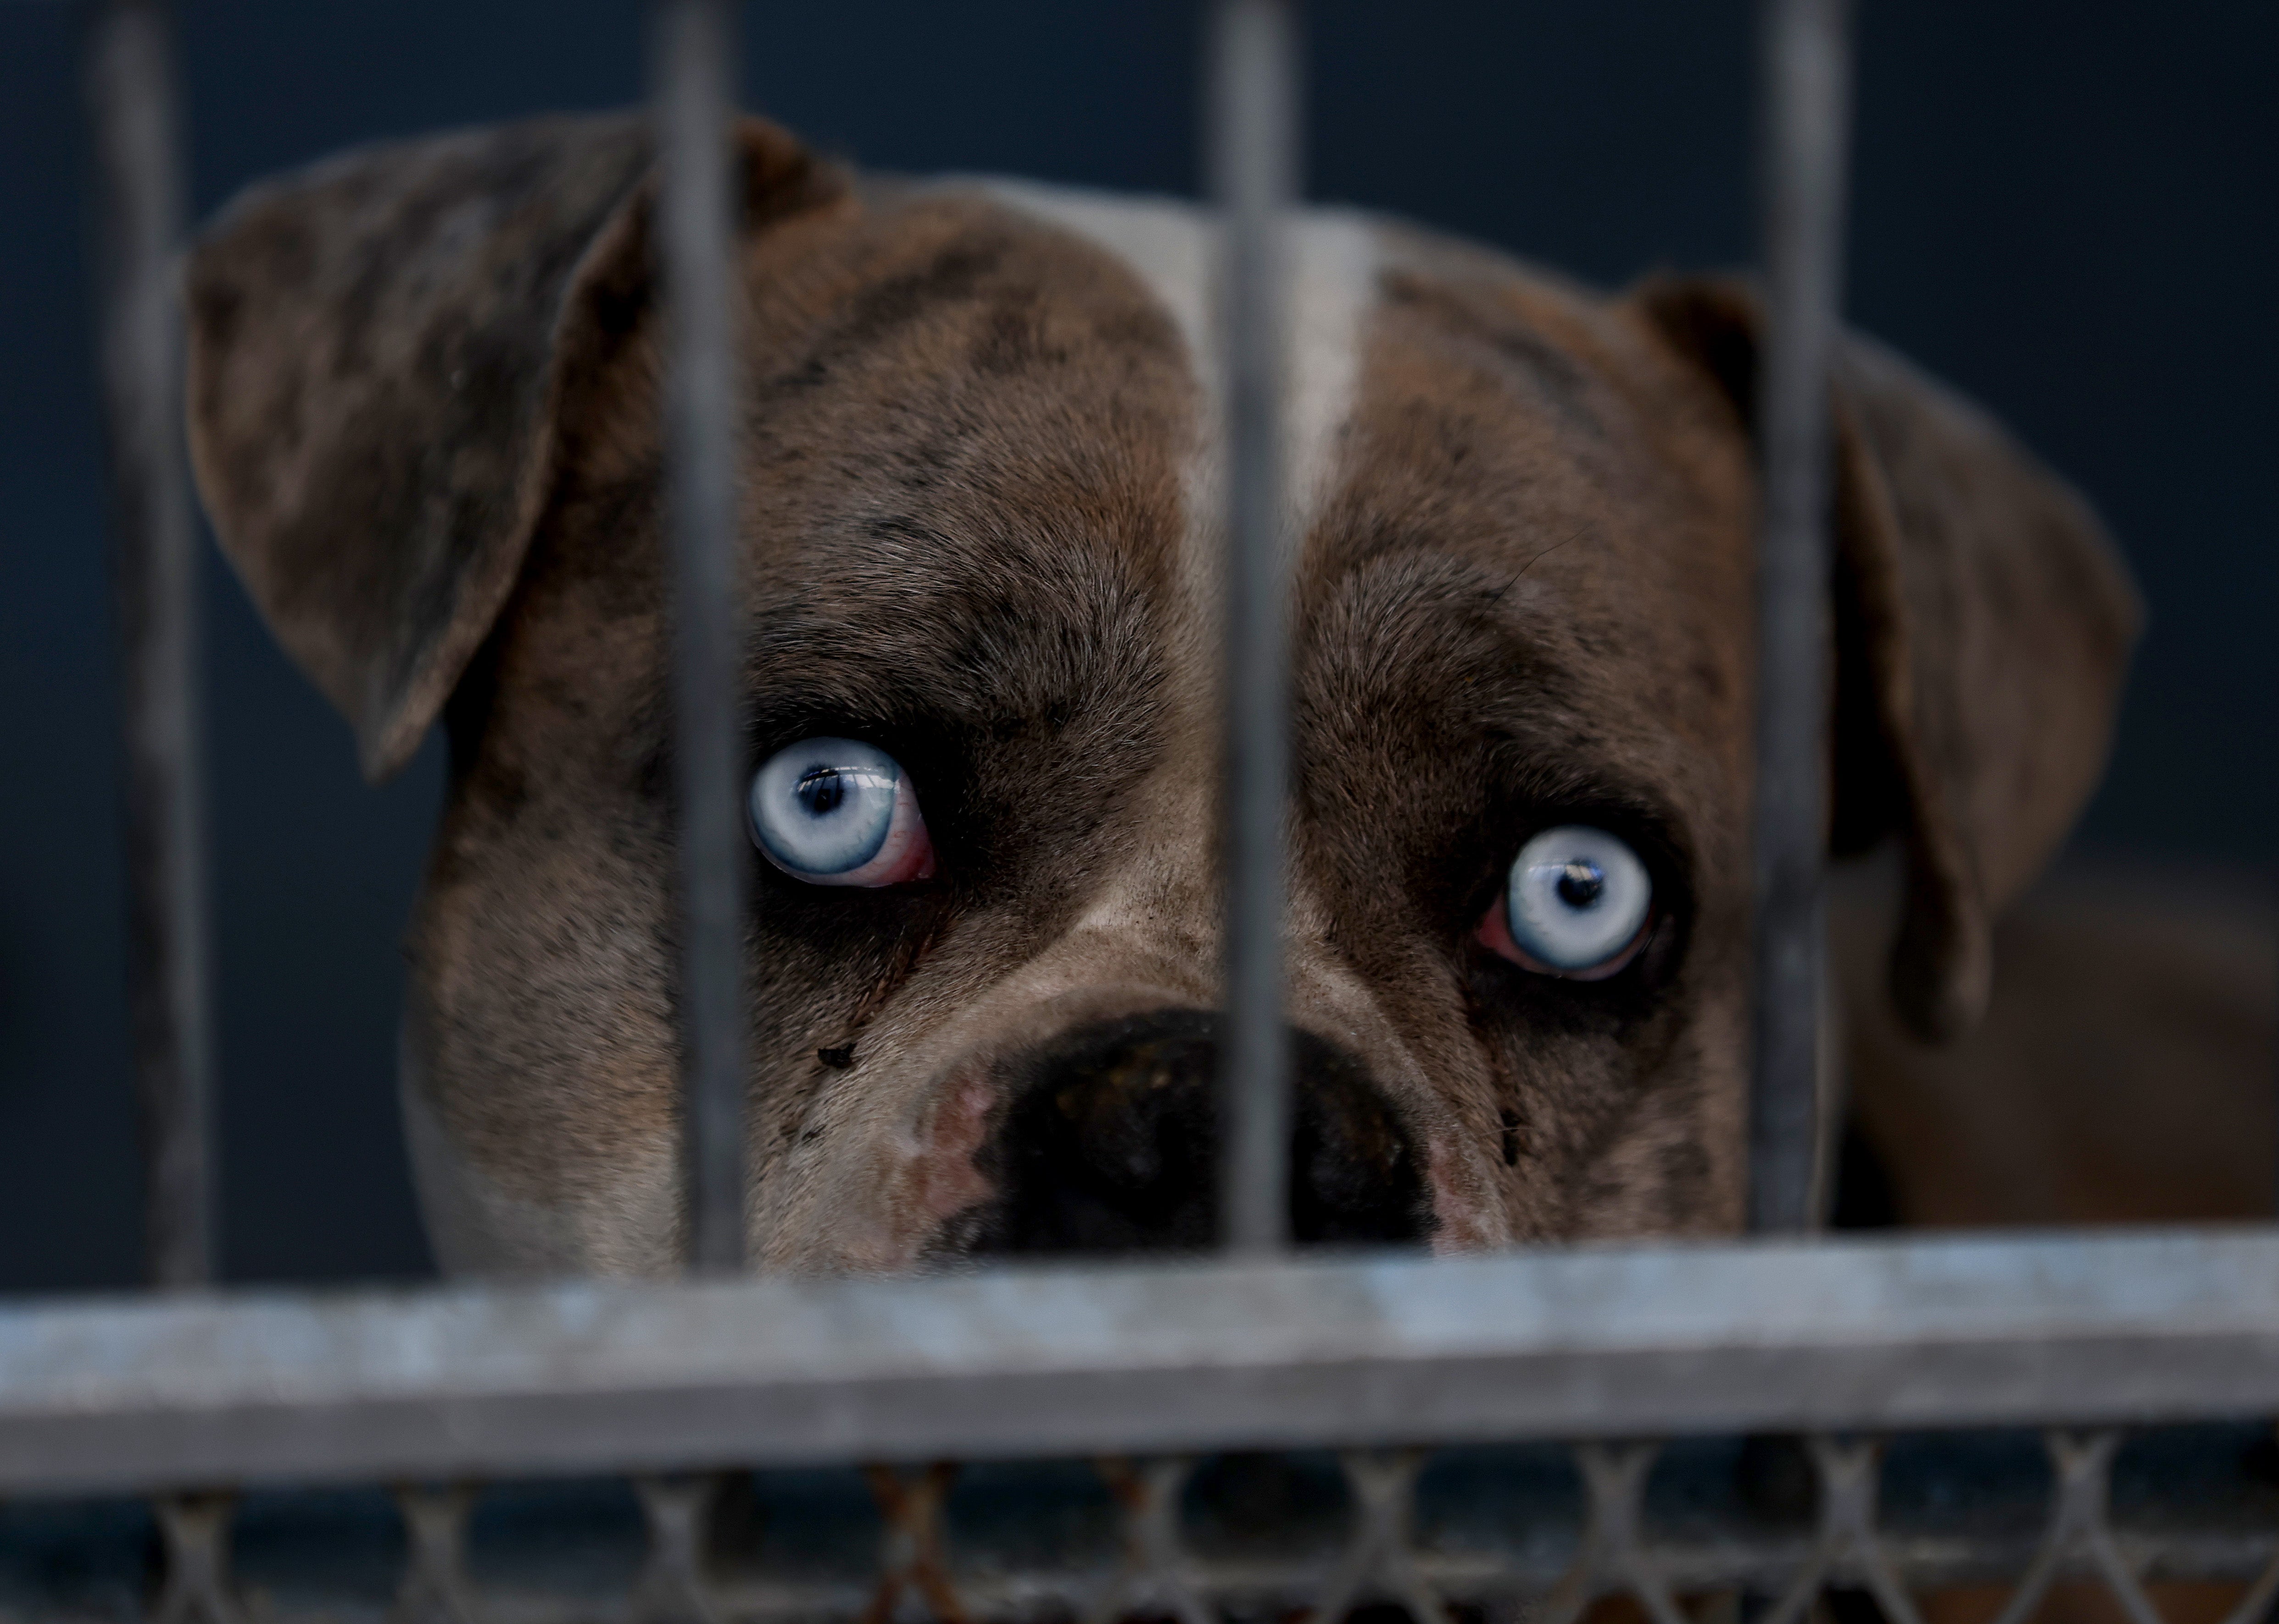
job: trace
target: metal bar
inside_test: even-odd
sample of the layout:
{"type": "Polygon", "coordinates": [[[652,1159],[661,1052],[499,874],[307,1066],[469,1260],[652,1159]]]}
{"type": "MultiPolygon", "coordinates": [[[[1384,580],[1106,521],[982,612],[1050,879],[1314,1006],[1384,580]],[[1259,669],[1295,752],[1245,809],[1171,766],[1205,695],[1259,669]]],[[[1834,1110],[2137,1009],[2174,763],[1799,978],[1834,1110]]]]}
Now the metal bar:
{"type": "Polygon", "coordinates": [[[95,157],[100,369],[105,404],[123,715],[128,990],[144,1171],[146,1253],[149,1278],[159,1287],[194,1287],[211,1280],[216,1249],[209,946],[196,548],[181,427],[182,341],[176,274],[185,214],[180,113],[168,9],[158,0],[109,0],[92,11],[86,43],[86,88],[95,157]]]}
{"type": "Polygon", "coordinates": [[[736,604],[735,430],[738,393],[732,305],[734,174],[732,160],[730,67],[735,59],[731,7],[722,0],[659,0],[653,16],[652,57],[662,172],[660,214],[670,361],[666,439],[671,514],[677,784],[679,798],[685,1173],[689,1262],[699,1270],[735,1270],[743,1263],[747,1000],[743,950],[749,901],[748,860],[741,812],[745,758],[736,604]]]}
{"type": "Polygon", "coordinates": [[[1815,1166],[1822,1158],[1818,1107],[1825,927],[1822,871],[1826,839],[1825,755],[1830,686],[1827,632],[1830,580],[1828,387],[1839,299],[1851,83],[1850,0],[1765,0],[1761,15],[1766,101],[1762,134],[1764,259],[1769,302],[1758,406],[1764,489],[1760,562],[1759,710],[1755,832],[1756,986],[1755,1067],[1751,1105],[1751,1227],[1790,1233],[1817,1226],[1825,1203],[1815,1166]]]}
{"type": "Polygon", "coordinates": [[[1284,226],[1298,190],[1299,90],[1295,24],[1291,0],[1217,0],[1210,22],[1210,159],[1212,187],[1225,218],[1223,310],[1228,540],[1224,676],[1226,686],[1226,1023],[1220,1090],[1224,1130],[1219,1207],[1224,1244],[1236,1254],[1269,1252],[1286,1244],[1291,1050],[1283,1016],[1284,808],[1289,785],[1286,624],[1287,563],[1282,541],[1282,392],[1287,342],[1284,226]]]}
{"type": "Polygon", "coordinates": [[[153,1488],[226,1481],[435,1479],[535,1473],[1470,1441],[2120,1421],[2146,1423],[2279,1413],[2279,1231],[2229,1229],[2037,1237],[1593,1248],[1431,1260],[1404,1253],[1335,1260],[1023,1269],[901,1281],[756,1279],[78,1303],[0,1311],[0,1491],[153,1488]]]}

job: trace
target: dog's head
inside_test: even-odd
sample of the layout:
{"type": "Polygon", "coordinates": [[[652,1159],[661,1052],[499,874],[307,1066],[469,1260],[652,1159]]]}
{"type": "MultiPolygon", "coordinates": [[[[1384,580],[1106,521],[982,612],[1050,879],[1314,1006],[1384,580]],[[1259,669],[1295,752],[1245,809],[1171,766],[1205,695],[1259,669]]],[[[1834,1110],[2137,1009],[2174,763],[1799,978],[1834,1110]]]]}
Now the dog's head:
{"type": "MultiPolygon", "coordinates": [[[[885,1269],[977,1250],[1199,1245],[1208,1239],[1220,924],[1216,877],[1219,490],[1208,223],[1190,208],[992,183],[858,183],[756,122],[742,126],[742,590],[756,878],[749,929],[752,1252],[771,1266],[885,1269]]],[[[1732,286],[1664,280],[1611,300],[1413,227],[1324,211],[1297,225],[1289,492],[1295,756],[1286,938],[1299,1097],[1293,1215],[1300,1237],[1483,1245],[1531,1237],[1726,1229],[1742,1208],[1753,620],[1753,306],[1732,286]]],[[[349,716],[372,775],[397,768],[440,713],[451,743],[450,794],[412,932],[403,1091],[430,1224],[455,1266],[660,1270],[679,1255],[672,799],[656,302],[645,138],[633,120],[562,120],[357,153],[242,198],[205,237],[189,264],[192,447],[223,544],[285,645],[349,716]]],[[[1959,1027],[1984,996],[1989,918],[2047,856],[2097,774],[2137,610],[2085,507],[1983,417],[1884,352],[1854,341],[1839,367],[1833,842],[1904,841],[1912,884],[1893,990],[1919,1028],[1959,1027]]]]}

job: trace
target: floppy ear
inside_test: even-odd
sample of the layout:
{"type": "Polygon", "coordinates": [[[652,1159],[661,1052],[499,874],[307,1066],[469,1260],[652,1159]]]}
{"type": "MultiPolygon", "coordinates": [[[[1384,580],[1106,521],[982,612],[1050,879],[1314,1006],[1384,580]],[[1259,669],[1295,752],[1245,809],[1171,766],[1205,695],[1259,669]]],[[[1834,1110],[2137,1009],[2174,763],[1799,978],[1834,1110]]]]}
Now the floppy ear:
{"type": "MultiPolygon", "coordinates": [[[[357,150],[242,194],[196,242],[187,264],[188,432],[196,476],[224,549],[282,645],[353,725],[366,777],[384,778],[408,760],[501,610],[552,486],[556,422],[582,364],[627,333],[649,301],[648,132],[637,117],[548,119],[357,150]]],[[[787,212],[837,191],[838,179],[773,126],[746,119],[739,125],[747,218],[787,212]]]]}
{"type": "MultiPolygon", "coordinates": [[[[1889,984],[1901,1015],[1921,1036],[1938,1041],[1965,1031],[1983,1013],[1991,984],[1991,923],[2053,855],[2104,770],[2116,700],[2143,612],[2124,563],[2087,503],[1980,410],[1871,341],[1848,334],[1839,349],[1833,376],[1836,688],[1831,745],[1833,851],[1858,852],[1896,832],[1907,853],[1907,898],[1889,984]]],[[[1754,422],[1759,310],[1748,288],[1734,281],[1653,279],[1632,295],[1668,339],[1723,387],[1746,429],[1754,422]]]]}

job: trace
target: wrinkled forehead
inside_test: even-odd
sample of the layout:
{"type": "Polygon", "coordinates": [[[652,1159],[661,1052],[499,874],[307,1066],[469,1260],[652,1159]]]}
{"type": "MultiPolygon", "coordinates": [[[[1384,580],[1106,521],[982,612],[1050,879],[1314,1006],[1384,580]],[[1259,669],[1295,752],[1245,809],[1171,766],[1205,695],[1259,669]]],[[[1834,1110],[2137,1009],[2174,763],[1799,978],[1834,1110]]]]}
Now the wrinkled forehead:
{"type": "MultiPolygon", "coordinates": [[[[756,348],[780,359],[756,380],[755,464],[772,492],[759,594],[789,647],[812,651],[820,624],[960,645],[925,664],[934,690],[982,679],[972,662],[1070,667],[1073,647],[1123,629],[1127,643],[1201,652],[1215,640],[1222,543],[1213,228],[1193,206],[992,180],[916,188],[871,212],[822,269],[810,258],[766,312],[799,340],[756,348]]],[[[1355,212],[1308,210],[1292,228],[1291,360],[1285,397],[1285,507],[1300,618],[1334,612],[1343,642],[1386,685],[1415,674],[1452,597],[1492,624],[1477,658],[1560,676],[1576,705],[1663,754],[1729,738],[1744,674],[1730,632],[1746,609],[1746,477],[1672,428],[1673,364],[1610,306],[1492,256],[1355,212]]]]}
{"type": "Polygon", "coordinates": [[[1142,273],[1089,240],[965,187],[895,195],[853,217],[756,242],[751,272],[747,471],[752,586],[762,643],[826,662],[893,648],[923,669],[938,702],[990,672],[1011,680],[1048,644],[1070,654],[1146,606],[1176,606],[1186,587],[1193,452],[1207,439],[1209,409],[1181,318],[1142,273]]]}

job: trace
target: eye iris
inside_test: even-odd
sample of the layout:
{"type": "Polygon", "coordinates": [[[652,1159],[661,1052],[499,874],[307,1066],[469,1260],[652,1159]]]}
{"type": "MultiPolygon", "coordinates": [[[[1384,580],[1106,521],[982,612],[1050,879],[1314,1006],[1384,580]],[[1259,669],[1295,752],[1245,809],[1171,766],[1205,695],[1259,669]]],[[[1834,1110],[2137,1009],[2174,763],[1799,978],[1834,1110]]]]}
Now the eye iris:
{"type": "Polygon", "coordinates": [[[1587,909],[1598,902],[1605,889],[1606,876],[1600,866],[1586,858],[1575,858],[1566,863],[1556,884],[1556,892],[1561,900],[1575,909],[1587,909]]]}
{"type": "Polygon", "coordinates": [[[1602,829],[1570,824],[1543,830],[1525,843],[1511,868],[1503,911],[1510,939],[1536,968],[1555,974],[1579,975],[1615,965],[1638,938],[1651,914],[1654,888],[1646,867],[1626,842],[1602,829]]]}
{"type": "Polygon", "coordinates": [[[778,752],[754,774],[748,797],[748,826],[764,854],[779,867],[797,877],[823,884],[856,873],[884,849],[895,824],[897,807],[906,799],[900,764],[878,747],[859,740],[818,737],[778,752]]]}

